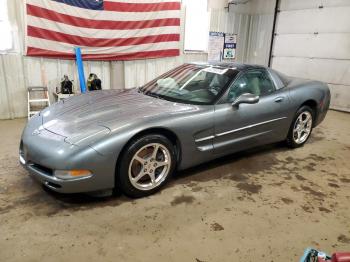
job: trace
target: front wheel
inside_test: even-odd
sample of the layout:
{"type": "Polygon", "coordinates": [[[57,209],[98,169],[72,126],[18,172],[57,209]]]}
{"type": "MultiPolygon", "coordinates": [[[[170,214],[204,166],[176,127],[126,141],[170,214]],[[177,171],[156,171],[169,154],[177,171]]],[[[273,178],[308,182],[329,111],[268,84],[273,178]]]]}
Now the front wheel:
{"type": "Polygon", "coordinates": [[[291,148],[295,148],[303,146],[306,142],[310,136],[312,131],[314,114],[313,110],[308,106],[302,106],[297,112],[290,128],[287,139],[287,143],[291,148]]]}
{"type": "Polygon", "coordinates": [[[143,197],[154,193],[160,189],[167,181],[173,172],[176,165],[176,155],[174,147],[170,141],[165,136],[155,134],[153,135],[147,135],[135,140],[130,143],[129,147],[123,155],[119,164],[119,171],[117,175],[117,185],[127,196],[134,197],[143,197]]]}

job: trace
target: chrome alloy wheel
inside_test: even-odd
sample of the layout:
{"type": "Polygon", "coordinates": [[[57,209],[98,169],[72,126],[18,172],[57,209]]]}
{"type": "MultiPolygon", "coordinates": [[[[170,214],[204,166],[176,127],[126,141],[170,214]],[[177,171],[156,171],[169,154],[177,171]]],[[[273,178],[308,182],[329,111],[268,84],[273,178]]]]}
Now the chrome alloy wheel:
{"type": "Polygon", "coordinates": [[[159,143],[152,143],[144,146],[136,152],[130,162],[128,171],[129,179],[132,185],[136,188],[140,190],[146,191],[151,190],[157,187],[165,180],[169,173],[171,166],[171,156],[169,150],[163,145],[159,143]]]}
{"type": "Polygon", "coordinates": [[[308,111],[303,111],[298,117],[294,124],[293,133],[293,138],[295,142],[295,143],[300,144],[304,143],[308,138],[311,132],[312,126],[312,121],[313,121],[311,113],[308,111]]]}

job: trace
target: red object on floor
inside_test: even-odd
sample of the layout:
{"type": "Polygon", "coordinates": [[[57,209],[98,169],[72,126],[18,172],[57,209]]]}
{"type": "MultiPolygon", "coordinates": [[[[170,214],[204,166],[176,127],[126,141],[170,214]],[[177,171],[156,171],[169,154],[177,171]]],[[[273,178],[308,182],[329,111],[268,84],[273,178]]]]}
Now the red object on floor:
{"type": "Polygon", "coordinates": [[[340,253],[334,253],[332,256],[331,262],[350,262],[350,252],[342,253],[338,252],[340,253]]]}

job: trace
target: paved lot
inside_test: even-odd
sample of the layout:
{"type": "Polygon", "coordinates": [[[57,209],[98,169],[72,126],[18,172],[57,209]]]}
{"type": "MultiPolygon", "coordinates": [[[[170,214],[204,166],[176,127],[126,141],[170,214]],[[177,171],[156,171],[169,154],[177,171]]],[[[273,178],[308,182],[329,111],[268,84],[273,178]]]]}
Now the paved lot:
{"type": "Polygon", "coordinates": [[[350,114],[330,111],[325,121],[315,129],[309,142],[302,149],[290,150],[279,144],[260,148],[226,157],[178,174],[162,192],[144,199],[132,200],[122,196],[116,196],[105,199],[96,199],[83,195],[59,195],[44,189],[33,181],[18,164],[18,143],[25,119],[0,121],[0,133],[2,137],[0,144],[0,261],[195,261],[298,261],[306,247],[312,246],[328,252],[350,250],[350,114]]]}

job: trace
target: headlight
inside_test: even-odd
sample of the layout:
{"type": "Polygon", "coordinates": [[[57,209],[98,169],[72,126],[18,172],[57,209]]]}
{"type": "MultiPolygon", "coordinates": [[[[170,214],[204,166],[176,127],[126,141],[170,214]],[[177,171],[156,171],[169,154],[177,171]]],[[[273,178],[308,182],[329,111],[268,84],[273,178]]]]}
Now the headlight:
{"type": "Polygon", "coordinates": [[[60,179],[67,180],[71,179],[84,178],[91,177],[92,175],[92,173],[88,170],[57,170],[55,171],[54,172],[54,176],[60,179]]]}

